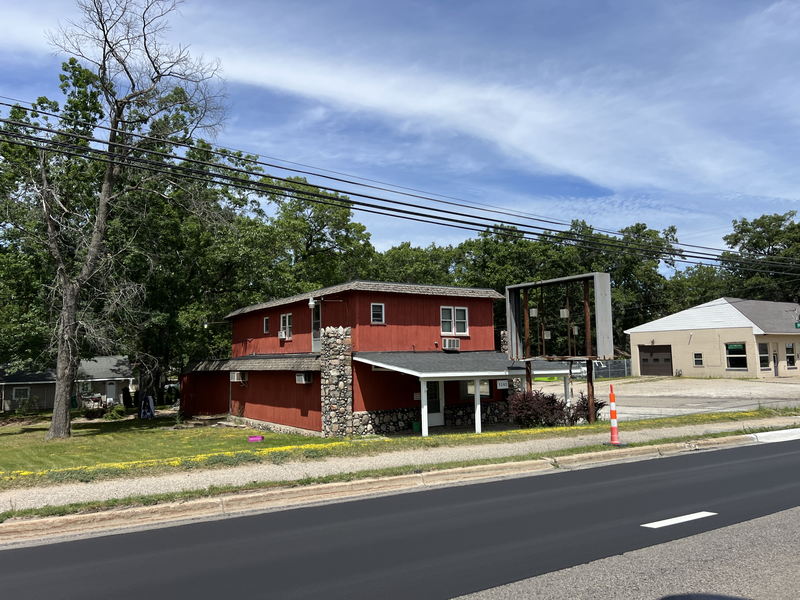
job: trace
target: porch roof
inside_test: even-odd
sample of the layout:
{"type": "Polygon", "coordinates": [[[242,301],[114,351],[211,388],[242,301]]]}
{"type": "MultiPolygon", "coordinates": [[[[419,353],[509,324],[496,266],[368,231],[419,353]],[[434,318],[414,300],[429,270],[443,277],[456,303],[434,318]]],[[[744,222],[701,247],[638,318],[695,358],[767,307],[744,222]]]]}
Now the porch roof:
{"type": "MultiPolygon", "coordinates": [[[[435,380],[440,379],[500,379],[514,377],[524,377],[525,367],[523,362],[510,361],[505,353],[490,351],[479,351],[452,353],[437,351],[429,352],[359,352],[353,354],[353,360],[377,367],[411,375],[423,379],[435,380]]],[[[533,370],[536,376],[542,375],[563,377],[569,375],[569,363],[565,361],[542,361],[533,361],[533,370]]]]}

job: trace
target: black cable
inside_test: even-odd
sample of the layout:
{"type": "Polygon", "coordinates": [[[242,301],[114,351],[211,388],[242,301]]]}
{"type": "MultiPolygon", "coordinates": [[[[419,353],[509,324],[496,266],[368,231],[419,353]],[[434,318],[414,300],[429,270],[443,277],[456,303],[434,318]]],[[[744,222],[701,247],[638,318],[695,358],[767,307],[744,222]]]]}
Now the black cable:
{"type": "MultiPolygon", "coordinates": [[[[79,146],[49,139],[43,139],[14,132],[4,132],[9,136],[31,140],[54,146],[65,147],[102,155],[89,159],[107,163],[120,162],[128,162],[135,168],[153,173],[175,175],[209,184],[226,185],[252,192],[263,193],[264,189],[280,191],[296,195],[311,202],[327,205],[347,208],[352,210],[431,224],[442,225],[465,230],[482,232],[487,229],[485,224],[430,215],[420,215],[408,211],[345,199],[333,199],[324,195],[258,182],[247,184],[234,177],[169,164],[159,163],[129,156],[123,161],[108,158],[107,152],[86,146],[79,146]],[[229,181],[225,184],[211,178],[221,178],[229,181]]],[[[607,246],[619,251],[620,244],[604,243],[598,239],[590,242],[548,233],[536,233],[537,238],[546,238],[561,242],[565,240],[580,242],[582,246],[605,251],[607,246]]],[[[535,239],[512,227],[495,224],[490,229],[496,234],[514,238],[535,239]]],[[[792,275],[796,273],[740,267],[744,270],[767,274],[792,275]]],[[[677,259],[673,259],[677,262],[721,268],[707,263],[677,259]]],[[[88,158],[83,154],[62,150],[61,154],[82,158],[88,158]]],[[[33,149],[42,150],[41,145],[12,142],[33,149]]]]}
{"type": "MultiPolygon", "coordinates": [[[[535,234],[548,236],[550,231],[555,231],[562,235],[557,239],[584,243],[612,247],[618,249],[623,246],[627,249],[634,248],[648,253],[648,255],[653,253],[668,257],[681,256],[703,260],[722,260],[744,264],[772,265],[785,267],[786,265],[769,261],[737,258],[730,256],[724,258],[706,253],[687,253],[662,250],[639,244],[632,244],[623,240],[603,241],[572,232],[560,230],[552,230],[536,226],[513,223],[513,225],[527,229],[540,230],[545,233],[535,234]],[[563,235],[570,232],[570,236],[563,235]]],[[[263,174],[236,167],[173,155],[169,153],[137,147],[126,144],[116,143],[114,147],[125,148],[165,157],[171,160],[179,160],[217,169],[222,169],[250,176],[264,177],[263,174]]],[[[53,129],[8,119],[0,119],[0,122],[5,122],[9,124],[31,129],[84,140],[90,142],[106,144],[106,141],[86,135],[74,133],[66,133],[53,129]]],[[[359,197],[410,207],[419,210],[432,211],[434,209],[411,203],[388,199],[377,196],[355,193],[359,197]]],[[[346,190],[316,186],[311,184],[273,176],[271,179],[318,189],[322,189],[337,193],[348,194],[346,190]]],[[[26,139],[48,143],[59,143],[47,138],[39,138],[27,135],[26,139]]],[[[482,220],[484,226],[495,226],[497,223],[483,217],[473,215],[474,218],[482,220]]],[[[291,192],[295,190],[274,185],[275,190],[291,192]]],[[[440,213],[463,216],[455,211],[439,210],[440,213]]],[[[6,131],[7,135],[24,136],[20,132],[6,131]]],[[[77,148],[85,148],[94,152],[106,152],[94,148],[73,146],[77,148]]],[[[375,207],[375,205],[368,203],[359,203],[363,205],[375,207]]],[[[200,148],[197,150],[212,152],[210,149],[200,148]]],[[[150,164],[163,165],[149,160],[150,164]]],[[[166,140],[157,140],[163,143],[170,143],[166,140]]],[[[395,209],[403,214],[409,212],[395,209]]],[[[393,210],[387,207],[379,207],[386,210],[393,210]]],[[[478,225],[474,222],[469,222],[470,225],[478,225]]],[[[448,220],[445,216],[440,218],[448,220]]]]}
{"type": "MultiPolygon", "coordinates": [[[[259,165],[266,166],[305,175],[309,175],[379,190],[397,194],[465,208],[464,201],[456,202],[450,202],[426,196],[401,192],[387,188],[364,184],[350,180],[323,175],[315,172],[290,168],[245,157],[238,156],[237,159],[259,165]]],[[[495,207],[491,209],[477,208],[481,211],[508,216],[521,217],[530,220],[560,225],[572,225],[560,220],[549,219],[530,216],[525,216],[531,214],[520,211],[514,211],[500,210],[495,207]]],[[[174,146],[190,148],[196,148],[195,145],[184,142],[168,141],[163,139],[132,132],[125,132],[118,129],[117,132],[143,139],[152,140],[161,143],[166,142],[174,146]]],[[[674,242],[673,246],[680,246],[710,250],[732,254],[742,254],[737,251],[682,243],[674,242]]],[[[351,191],[334,189],[329,187],[306,183],[305,185],[329,190],[341,193],[356,195],[367,198],[378,199],[389,202],[390,200],[360,194],[351,191]]],[[[61,120],[66,119],[62,115],[42,110],[18,107],[26,111],[32,111],[57,118],[61,120]]],[[[107,126],[77,120],[73,122],[109,131],[113,129],[107,126]]],[[[215,155],[230,158],[230,154],[209,148],[203,150],[215,155]]],[[[608,233],[612,235],[626,235],[622,232],[602,229],[592,227],[593,231],[608,233]]],[[[792,264],[792,259],[781,257],[770,257],[774,264],[782,264],[781,261],[787,261],[792,264]]],[[[31,102],[0,96],[7,99],[25,103],[34,106],[31,102]]],[[[716,258],[698,256],[698,254],[709,254],[707,253],[695,253],[694,258],[708,258],[714,260],[719,260],[716,258]]],[[[12,107],[16,106],[5,102],[0,102],[0,105],[12,107]]],[[[528,226],[529,228],[545,230],[545,228],[533,226],[528,226]]],[[[35,127],[29,124],[19,123],[24,126],[35,127]]],[[[105,141],[94,138],[99,144],[105,141]]],[[[231,150],[235,153],[242,152],[238,150],[231,150]]],[[[282,178],[273,177],[275,179],[286,180],[282,178]]],[[[450,211],[450,214],[461,214],[450,211]]],[[[426,207],[425,210],[433,210],[426,207]]],[[[65,132],[57,132],[63,134],[65,132]]]]}

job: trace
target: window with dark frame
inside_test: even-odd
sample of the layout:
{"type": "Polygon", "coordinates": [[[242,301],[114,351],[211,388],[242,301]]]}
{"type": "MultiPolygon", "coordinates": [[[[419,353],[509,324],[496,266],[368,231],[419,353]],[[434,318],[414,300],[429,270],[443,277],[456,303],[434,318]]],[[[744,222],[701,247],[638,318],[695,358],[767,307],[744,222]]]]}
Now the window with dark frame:
{"type": "Polygon", "coordinates": [[[794,343],[787,343],[785,348],[786,352],[786,360],[787,368],[796,368],[796,358],[794,346],[794,343]]]}
{"type": "Polygon", "coordinates": [[[746,343],[726,343],[725,345],[727,369],[747,369],[746,343]]]}
{"type": "Polygon", "coordinates": [[[694,353],[694,366],[700,367],[704,366],[703,361],[703,354],[701,353],[694,353]]]}
{"type": "Polygon", "coordinates": [[[769,348],[769,343],[758,343],[759,359],[760,369],[769,369],[770,365],[769,348]]]}
{"type": "Polygon", "coordinates": [[[371,303],[371,324],[385,324],[385,308],[383,303],[371,303]]]}

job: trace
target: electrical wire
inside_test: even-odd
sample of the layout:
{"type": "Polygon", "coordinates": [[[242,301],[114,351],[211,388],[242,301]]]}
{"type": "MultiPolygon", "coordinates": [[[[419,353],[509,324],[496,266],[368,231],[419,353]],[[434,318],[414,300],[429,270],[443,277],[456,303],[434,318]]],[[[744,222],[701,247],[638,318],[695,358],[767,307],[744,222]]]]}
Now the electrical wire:
{"type": "MultiPolygon", "coordinates": [[[[715,261],[724,260],[731,263],[786,266],[782,263],[761,260],[743,259],[728,255],[723,257],[706,253],[690,253],[669,251],[620,240],[599,240],[595,237],[583,236],[575,232],[567,232],[556,229],[558,241],[572,241],[596,248],[600,246],[619,248],[623,245],[628,250],[633,248],[645,253],[649,256],[654,253],[666,257],[684,257],[715,261]]],[[[236,167],[192,159],[185,156],[178,156],[164,152],[115,142],[114,147],[147,153],[173,160],[180,160],[216,169],[220,169],[244,175],[248,177],[262,177],[263,174],[236,167]]],[[[282,181],[294,185],[302,185],[337,193],[350,194],[355,196],[413,208],[417,211],[432,211],[433,209],[412,203],[388,199],[373,195],[354,193],[335,188],[326,188],[280,177],[268,176],[272,180],[282,181]]],[[[81,134],[66,132],[9,119],[0,119],[0,121],[15,126],[101,144],[106,144],[105,140],[81,134]]],[[[64,144],[50,138],[38,138],[10,130],[5,130],[6,135],[49,144],[64,144]]],[[[552,237],[551,229],[524,224],[514,223],[516,228],[539,230],[537,236],[552,237]]],[[[486,227],[498,227],[497,223],[484,217],[470,215],[483,222],[470,221],[469,225],[482,225],[486,227]]],[[[462,213],[440,209],[437,215],[424,215],[431,218],[449,219],[440,216],[440,213],[461,216],[462,213]]],[[[108,152],[87,146],[70,145],[72,148],[98,153],[108,152]]],[[[286,192],[297,192],[297,190],[280,186],[271,186],[272,190],[286,192]]],[[[377,208],[374,204],[348,200],[356,204],[377,208]]],[[[153,161],[146,161],[152,166],[161,166],[165,164],[153,161]]],[[[385,210],[392,210],[403,214],[409,211],[379,207],[385,210]]],[[[305,192],[313,196],[329,198],[312,192],[305,192]]],[[[682,260],[691,264],[705,264],[682,260]]],[[[170,143],[166,140],[156,140],[162,143],[170,143]]],[[[261,186],[271,187],[260,181],[261,186]]],[[[124,160],[132,160],[129,154],[124,160]]],[[[223,176],[216,172],[215,177],[223,176]]],[[[209,151],[202,147],[200,151],[209,151]]],[[[460,222],[458,218],[451,222],[460,222]]],[[[207,175],[205,170],[200,174],[207,175]]],[[[141,162],[145,159],[136,159],[141,162]]]]}
{"type": "MultiPolygon", "coordinates": [[[[466,208],[465,201],[450,196],[436,195],[460,201],[454,202],[433,198],[429,196],[409,193],[378,186],[365,184],[346,179],[324,175],[313,171],[296,169],[262,161],[252,159],[246,156],[236,156],[235,159],[261,166],[266,166],[300,174],[323,178],[349,184],[397,194],[401,195],[459,207],[466,208]]],[[[477,208],[483,212],[511,216],[556,225],[572,225],[562,220],[539,217],[523,211],[516,211],[502,210],[497,207],[490,208],[477,208]]],[[[116,131],[141,139],[150,140],[186,148],[197,148],[193,144],[186,142],[178,142],[132,132],[116,131]]],[[[687,244],[676,241],[670,244],[676,246],[706,250],[711,250],[719,253],[724,252],[729,256],[725,258],[730,261],[730,255],[742,253],[728,249],[722,249],[699,245],[687,244]]],[[[335,192],[374,198],[371,196],[359,194],[350,190],[343,190],[307,183],[308,186],[327,189],[335,192]]],[[[72,120],[72,122],[103,130],[112,131],[110,127],[104,125],[77,120],[72,120]]],[[[57,113],[36,109],[30,109],[20,106],[23,110],[35,112],[64,120],[63,116],[57,113]]],[[[785,260],[788,265],[794,265],[791,258],[770,256],[769,259],[772,264],[783,264],[785,260]]],[[[230,154],[211,148],[203,150],[217,156],[223,157],[227,159],[231,158],[230,154]]],[[[603,229],[592,227],[593,231],[615,235],[626,235],[622,232],[603,229]]],[[[16,102],[21,102],[33,107],[34,103],[5,96],[0,96],[2,98],[16,102]]],[[[693,253],[693,257],[717,260],[706,253],[693,253]],[[698,256],[698,254],[707,255],[704,257],[698,256]]],[[[419,191],[412,188],[407,188],[370,180],[374,182],[398,188],[419,191]]],[[[469,203],[474,205],[491,207],[493,205],[471,202],[469,203]]],[[[1,106],[11,107],[16,106],[5,102],[0,102],[1,106]]],[[[243,151],[227,148],[230,152],[239,153],[243,151]]],[[[546,228],[530,226],[530,228],[546,230],[546,228]]],[[[292,163],[302,166],[313,168],[301,163],[292,163]]],[[[94,138],[99,144],[105,141],[94,138]]],[[[33,127],[32,125],[19,123],[23,126],[33,127]]],[[[291,163],[282,159],[275,159],[284,162],[291,163]]],[[[275,179],[285,179],[272,176],[275,179]]],[[[298,182],[292,182],[298,184],[302,184],[298,182]]]]}

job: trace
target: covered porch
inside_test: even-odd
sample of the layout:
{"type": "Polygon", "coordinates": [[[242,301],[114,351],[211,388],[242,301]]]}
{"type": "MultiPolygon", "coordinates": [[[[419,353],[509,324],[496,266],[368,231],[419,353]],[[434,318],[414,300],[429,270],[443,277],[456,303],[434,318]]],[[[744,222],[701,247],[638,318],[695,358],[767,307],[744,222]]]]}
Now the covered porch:
{"type": "MultiPolygon", "coordinates": [[[[472,403],[471,409],[475,433],[482,433],[482,410],[486,410],[500,397],[504,397],[514,389],[514,379],[523,380],[525,373],[524,362],[511,362],[505,354],[492,351],[478,351],[457,353],[437,352],[365,352],[353,353],[353,362],[369,365],[374,372],[385,371],[417,378],[417,391],[413,391],[414,399],[420,406],[421,435],[427,437],[432,427],[445,425],[446,388],[452,390],[455,383],[462,382],[460,398],[468,396],[472,403]]],[[[564,377],[566,390],[571,369],[568,362],[537,361],[535,368],[537,376],[549,376],[564,377]]]]}

